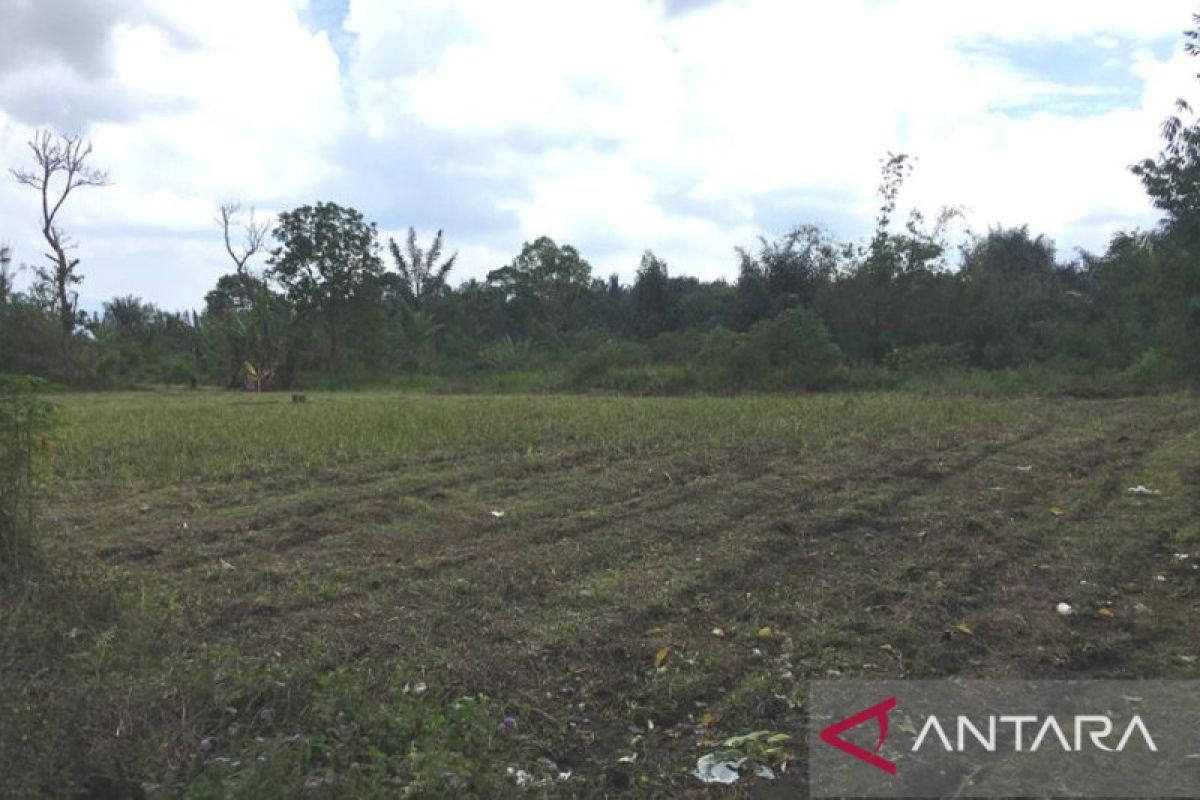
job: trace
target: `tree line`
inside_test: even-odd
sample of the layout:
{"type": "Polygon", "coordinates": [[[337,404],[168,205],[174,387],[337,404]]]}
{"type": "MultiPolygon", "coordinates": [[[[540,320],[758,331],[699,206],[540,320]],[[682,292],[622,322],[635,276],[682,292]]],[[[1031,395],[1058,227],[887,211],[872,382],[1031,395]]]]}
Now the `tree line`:
{"type": "Polygon", "coordinates": [[[478,278],[451,285],[457,255],[447,254],[441,230],[424,246],[411,228],[403,242],[381,242],[377,226],[354,208],[318,201],[261,221],[235,203],[220,207],[217,227],[233,269],[218,280],[198,312],[170,313],[131,295],[112,299],[95,315],[78,310],[75,288],[81,279],[75,243],[58,221],[70,194],[109,183],[108,174],[89,165],[91,147],[80,139],[41,132],[30,143],[34,166],[11,172],[40,199],[47,265],[33,268],[30,289],[15,291],[11,248],[0,248],[0,372],[30,373],[73,385],[118,386],[142,383],[206,384],[255,389],[431,380],[535,387],[664,391],[808,388],[886,384],[898,378],[970,370],[1030,370],[1088,378],[1107,374],[1136,385],[1189,382],[1200,374],[1200,126],[1183,101],[1164,126],[1161,152],[1131,167],[1164,219],[1153,230],[1115,233],[1104,252],[1061,260],[1051,240],[1021,227],[999,227],[952,245],[948,232],[958,213],[948,208],[929,220],[918,211],[898,220],[896,204],[914,161],[901,153],[883,159],[875,233],[865,242],[841,242],[811,224],[736,250],[737,280],[704,281],[680,273],[647,250],[631,283],[599,275],[575,247],[544,237],[526,243],[511,261],[478,278]]]}

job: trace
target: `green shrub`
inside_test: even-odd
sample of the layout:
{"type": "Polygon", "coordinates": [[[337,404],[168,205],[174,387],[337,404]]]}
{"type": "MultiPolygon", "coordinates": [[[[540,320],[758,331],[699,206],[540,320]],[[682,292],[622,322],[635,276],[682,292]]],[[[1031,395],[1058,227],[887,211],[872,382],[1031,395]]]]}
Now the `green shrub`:
{"type": "Polygon", "coordinates": [[[44,380],[26,376],[0,375],[0,568],[20,570],[32,555],[35,520],[35,494],[38,463],[50,447],[48,436],[55,420],[54,406],[36,396],[49,386],[44,380]]]}
{"type": "Polygon", "coordinates": [[[782,312],[775,318],[755,324],[732,350],[728,367],[730,382],[739,387],[770,389],[825,389],[836,383],[843,368],[843,356],[820,318],[809,309],[797,307],[782,312]]]}
{"type": "Polygon", "coordinates": [[[1147,388],[1168,384],[1179,379],[1183,371],[1178,361],[1160,350],[1151,348],[1142,353],[1134,362],[1121,373],[1122,382],[1137,388],[1147,388]]]}
{"type": "Polygon", "coordinates": [[[884,358],[884,363],[889,369],[905,374],[921,375],[936,374],[948,371],[965,369],[968,364],[968,356],[965,346],[959,342],[952,345],[930,344],[895,348],[884,358]]]}
{"type": "Polygon", "coordinates": [[[578,356],[572,367],[570,380],[573,386],[584,387],[606,388],[611,375],[646,365],[649,361],[649,351],[645,346],[628,340],[608,339],[578,356]]]}
{"type": "Polygon", "coordinates": [[[484,365],[494,370],[515,370],[524,368],[529,364],[531,352],[531,341],[527,339],[516,341],[509,336],[489,344],[480,351],[479,356],[484,365]]]}

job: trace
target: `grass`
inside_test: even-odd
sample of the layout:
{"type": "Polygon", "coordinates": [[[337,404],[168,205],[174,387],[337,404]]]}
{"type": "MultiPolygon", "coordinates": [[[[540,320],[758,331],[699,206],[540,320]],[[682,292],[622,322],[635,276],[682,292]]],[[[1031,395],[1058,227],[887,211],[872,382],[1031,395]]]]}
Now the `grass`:
{"type": "Polygon", "coordinates": [[[292,404],[286,396],[178,392],[66,396],[67,428],[58,469],[63,478],[160,486],[186,479],[221,480],[291,473],[372,459],[459,457],[524,457],[572,449],[612,456],[667,449],[707,453],[762,441],[797,448],[826,446],[840,432],[860,437],[885,436],[905,431],[934,430],[956,422],[997,420],[1019,413],[1017,405],[968,397],[937,399],[902,394],[814,395],[799,403],[768,396],[724,398],[638,398],[551,396],[430,396],[375,393],[310,395],[310,403],[292,404]]]}
{"type": "MultiPolygon", "coordinates": [[[[702,788],[689,774],[698,756],[729,736],[768,728],[802,737],[807,680],[820,677],[1200,677],[1196,521],[1200,503],[1200,408],[1186,395],[1101,400],[974,397],[892,393],[791,397],[655,398],[310,394],[308,403],[216,392],[64,396],[62,440],[51,466],[44,571],[0,595],[0,703],[0,772],[4,794],[122,796],[477,796],[615,794],[675,796],[702,788]],[[1162,492],[1145,498],[1125,491],[1138,483],[1162,492]],[[1054,613],[1058,601],[1080,609],[1071,619],[1054,613]]],[[[778,791],[803,794],[803,740],[796,741],[778,791]]]]}
{"type": "Polygon", "coordinates": [[[45,386],[35,379],[0,375],[0,580],[17,576],[29,567],[36,553],[35,541],[34,498],[40,476],[39,457],[49,445],[49,436],[54,426],[53,406],[36,396],[45,386]]]}

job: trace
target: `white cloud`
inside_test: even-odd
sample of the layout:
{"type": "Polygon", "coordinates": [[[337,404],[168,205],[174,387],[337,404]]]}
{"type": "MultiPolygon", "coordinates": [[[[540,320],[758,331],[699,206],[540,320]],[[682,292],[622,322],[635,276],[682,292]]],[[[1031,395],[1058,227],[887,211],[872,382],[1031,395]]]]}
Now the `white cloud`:
{"type": "MultiPolygon", "coordinates": [[[[674,16],[647,0],[564,3],[553,0],[352,0],[344,28],[356,38],[341,62],[328,34],[303,25],[308,0],[131,2],[103,6],[116,21],[95,51],[112,54],[104,75],[83,75],[65,62],[6,71],[0,78],[0,157],[17,164],[35,119],[17,118],[17,101],[40,88],[71,98],[69,112],[91,119],[96,161],[113,172],[115,186],[79,195],[66,219],[83,241],[86,297],[133,291],[169,306],[195,304],[226,266],[211,223],[216,203],[233,196],[273,210],[323,198],[356,205],[387,229],[445,226],[449,247],[461,250],[458,277],[483,276],[541,233],[579,245],[601,274],[616,269],[629,278],[643,248],[653,248],[678,271],[710,277],[734,272],[733,246],[792,223],[829,221],[840,235],[860,235],[872,224],[879,159],[889,149],[914,153],[920,161],[904,198],[930,211],[944,203],[968,206],[975,226],[1028,223],[1063,246],[1100,247],[1117,226],[1149,225],[1155,217],[1127,165],[1157,151],[1157,128],[1179,94],[1192,93],[1197,65],[1177,48],[1164,61],[1163,44],[1177,41],[1193,9],[1185,0],[964,3],[959,0],[855,0],[818,6],[777,0],[737,0],[674,16]],[[1070,42],[1096,49],[1095,62],[1127,70],[1127,86],[1113,87],[1111,73],[1073,75],[1069,83],[1012,64],[1005,51],[1070,42]]],[[[33,214],[30,196],[10,181],[0,186],[0,213],[27,224],[33,214]]],[[[34,235],[0,232],[17,240],[19,257],[40,253],[34,235]]]]}
{"type": "MultiPolygon", "coordinates": [[[[314,34],[303,27],[287,0],[245,4],[228,0],[197,5],[158,1],[155,18],[189,34],[186,42],[158,24],[119,22],[111,32],[113,57],[111,81],[148,105],[133,118],[97,122],[87,132],[94,145],[93,163],[110,171],[114,185],[73,195],[64,211],[64,226],[81,240],[84,302],[92,306],[116,293],[139,293],[170,306],[199,303],[218,275],[227,269],[215,237],[207,257],[195,241],[196,234],[216,234],[213,220],[217,204],[232,197],[267,206],[317,191],[322,181],[339,170],[327,152],[349,124],[337,59],[324,33],[314,34]]],[[[0,208],[22,209],[21,216],[31,222],[37,211],[30,192],[6,182],[0,190],[0,208]]],[[[4,127],[2,151],[8,164],[26,162],[25,153],[12,154],[13,146],[29,138],[36,120],[4,127]]],[[[16,237],[18,257],[32,259],[41,249],[34,235],[16,237]]],[[[88,76],[62,77],[87,85],[88,76]]]]}

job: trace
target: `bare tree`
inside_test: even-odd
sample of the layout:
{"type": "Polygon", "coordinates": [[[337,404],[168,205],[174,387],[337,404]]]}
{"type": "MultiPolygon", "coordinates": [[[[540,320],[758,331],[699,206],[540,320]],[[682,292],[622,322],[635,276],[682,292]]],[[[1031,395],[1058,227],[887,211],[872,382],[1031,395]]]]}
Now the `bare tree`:
{"type": "Polygon", "coordinates": [[[271,217],[260,222],[256,220],[255,209],[251,207],[248,221],[243,221],[240,216],[242,206],[238,201],[220,205],[217,221],[222,230],[225,249],[235,265],[235,274],[222,277],[217,287],[224,290],[230,302],[228,308],[246,313],[229,315],[224,321],[229,353],[229,388],[239,385],[258,391],[275,383],[280,371],[277,367],[285,362],[287,345],[286,337],[280,337],[276,328],[277,318],[272,309],[272,295],[264,279],[253,274],[247,267],[249,260],[262,250],[272,226],[271,217]],[[240,243],[234,245],[240,229],[240,243]]]}
{"type": "Polygon", "coordinates": [[[36,169],[9,170],[19,183],[33,188],[40,193],[42,208],[42,234],[52,252],[44,254],[51,264],[50,268],[37,268],[37,278],[53,287],[56,308],[62,328],[62,346],[65,354],[77,322],[77,293],[71,288],[82,281],[82,277],[76,270],[80,259],[67,255],[78,246],[58,225],[58,216],[68,196],[77,188],[109,185],[108,173],[86,164],[93,146],[76,135],[53,135],[49,130],[40,130],[28,144],[36,161],[36,169]]]}
{"type": "Polygon", "coordinates": [[[238,219],[241,209],[240,203],[232,202],[220,205],[218,222],[222,227],[225,249],[235,264],[237,275],[246,276],[246,262],[261,250],[271,226],[270,218],[258,223],[255,218],[255,209],[251,207],[248,221],[243,223],[238,219]],[[236,251],[233,245],[231,230],[235,227],[241,227],[243,235],[241,245],[236,251]]]}

